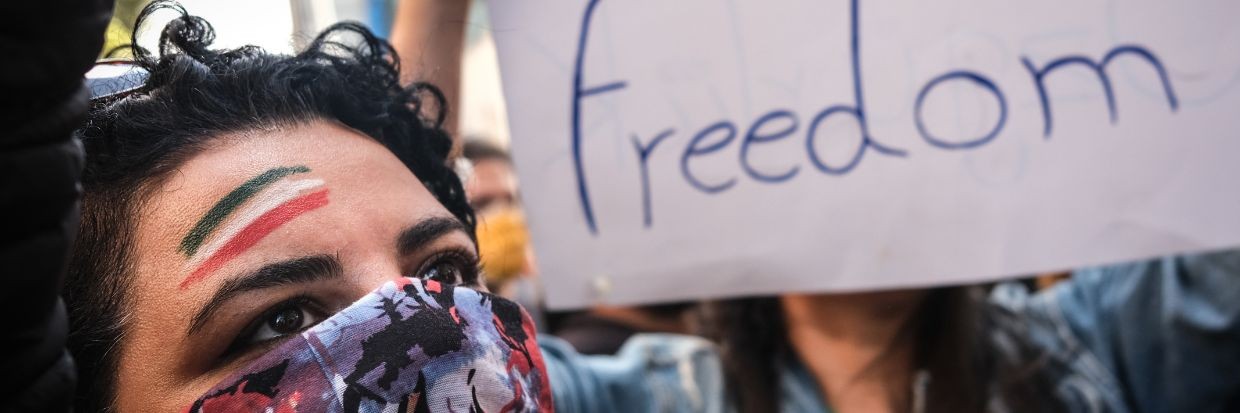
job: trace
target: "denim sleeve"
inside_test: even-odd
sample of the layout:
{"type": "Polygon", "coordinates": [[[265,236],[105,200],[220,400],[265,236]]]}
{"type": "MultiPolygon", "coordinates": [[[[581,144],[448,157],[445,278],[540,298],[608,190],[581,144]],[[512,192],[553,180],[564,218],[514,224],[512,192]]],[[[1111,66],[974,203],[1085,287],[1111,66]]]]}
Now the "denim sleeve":
{"type": "Polygon", "coordinates": [[[1128,264],[1086,269],[1076,272],[1072,280],[1046,293],[1050,302],[1056,303],[1073,336],[1107,368],[1116,379],[1127,404],[1137,412],[1198,412],[1233,411],[1240,406],[1240,250],[1182,256],[1128,264]]]}
{"type": "Polygon", "coordinates": [[[723,411],[723,395],[722,372],[714,347],[704,340],[697,337],[667,334],[642,334],[632,337],[616,356],[590,356],[579,354],[567,343],[554,337],[545,335],[538,337],[550,380],[556,410],[562,412],[618,413],[697,412],[717,413],[723,411]]]}

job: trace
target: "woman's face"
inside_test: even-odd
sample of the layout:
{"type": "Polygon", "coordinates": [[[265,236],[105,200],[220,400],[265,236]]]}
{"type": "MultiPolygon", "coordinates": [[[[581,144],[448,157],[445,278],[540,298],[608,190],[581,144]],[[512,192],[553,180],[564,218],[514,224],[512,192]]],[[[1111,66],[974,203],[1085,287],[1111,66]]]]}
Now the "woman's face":
{"type": "Polygon", "coordinates": [[[478,286],[476,249],[465,228],[392,153],[374,140],[334,123],[320,121],[294,127],[225,137],[175,170],[139,209],[133,253],[133,278],[126,332],[121,341],[117,379],[117,406],[123,411],[180,411],[223,378],[290,336],[315,324],[389,280],[405,276],[478,286]]]}

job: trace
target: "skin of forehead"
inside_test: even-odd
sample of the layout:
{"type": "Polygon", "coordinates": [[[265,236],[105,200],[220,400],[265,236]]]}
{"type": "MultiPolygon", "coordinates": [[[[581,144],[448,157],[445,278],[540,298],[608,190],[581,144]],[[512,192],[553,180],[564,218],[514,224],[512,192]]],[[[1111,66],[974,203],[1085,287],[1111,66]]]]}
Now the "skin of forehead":
{"type": "Polygon", "coordinates": [[[226,195],[220,198],[204,216],[198,220],[194,227],[183,239],[180,245],[180,250],[187,256],[193,256],[207,239],[230,217],[240,210],[246,201],[262,196],[262,190],[275,184],[287,177],[300,173],[306,173],[311,170],[302,164],[293,166],[282,166],[269,169],[236,187],[226,195]]]}
{"type": "MultiPolygon", "coordinates": [[[[329,204],[329,189],[322,187],[324,181],[320,179],[278,181],[269,189],[255,193],[253,197],[242,200],[237,198],[238,189],[232,191],[212,207],[206,218],[200,219],[190,234],[200,233],[204,227],[203,223],[218,223],[224,226],[211,236],[215,239],[197,254],[186,256],[191,260],[185,268],[193,270],[180,284],[179,288],[184,289],[189,285],[210,275],[229,261],[241,255],[260,242],[269,234],[301,216],[329,204]],[[236,214],[221,214],[221,205],[230,206],[236,205],[236,214]]],[[[255,186],[252,179],[238,188],[248,189],[255,186]]],[[[268,176],[270,172],[285,169],[281,167],[272,169],[259,176],[268,176]]],[[[182,248],[187,243],[183,239],[182,248]]],[[[187,235],[188,240],[194,235],[187,235]]],[[[302,166],[306,172],[310,170],[302,166]]]]}
{"type": "Polygon", "coordinates": [[[297,218],[233,262],[240,267],[267,258],[276,259],[281,247],[303,247],[339,243],[344,251],[358,242],[338,238],[348,235],[330,229],[308,240],[288,235],[309,228],[329,228],[337,216],[350,221],[351,234],[394,233],[399,230],[355,211],[389,211],[399,205],[401,215],[450,215],[400,161],[383,146],[353,130],[334,123],[320,121],[300,126],[220,138],[220,143],[195,156],[167,179],[141,210],[136,232],[135,265],[129,332],[121,351],[121,367],[117,382],[121,407],[156,403],[173,410],[191,401],[228,373],[219,371],[218,377],[188,377],[178,363],[187,357],[182,337],[194,309],[210,296],[221,280],[211,276],[180,292],[176,286],[184,276],[185,257],[177,250],[181,239],[214,203],[238,185],[272,167],[287,165],[307,165],[314,171],[305,175],[324,179],[332,197],[330,205],[297,218]],[[142,391],[125,392],[124,388],[142,388],[142,391]],[[124,368],[141,363],[142,369],[124,368]]]}

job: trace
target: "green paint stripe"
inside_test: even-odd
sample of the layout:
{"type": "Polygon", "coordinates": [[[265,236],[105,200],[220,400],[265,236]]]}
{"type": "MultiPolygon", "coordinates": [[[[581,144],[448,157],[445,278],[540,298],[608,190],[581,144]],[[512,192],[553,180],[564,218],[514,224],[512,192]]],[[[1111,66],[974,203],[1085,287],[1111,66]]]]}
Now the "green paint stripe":
{"type": "Polygon", "coordinates": [[[279,167],[268,170],[242,184],[217,202],[196,224],[180,243],[179,250],[188,257],[194,255],[206,239],[224,220],[227,216],[236,210],[239,206],[272,183],[293,174],[310,172],[308,167],[299,165],[290,167],[279,167]]]}

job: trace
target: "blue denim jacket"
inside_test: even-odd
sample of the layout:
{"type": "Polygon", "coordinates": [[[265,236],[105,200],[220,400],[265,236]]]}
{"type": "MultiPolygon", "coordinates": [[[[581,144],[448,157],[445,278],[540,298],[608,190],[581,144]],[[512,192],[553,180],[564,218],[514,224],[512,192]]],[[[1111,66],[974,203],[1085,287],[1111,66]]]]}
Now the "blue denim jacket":
{"type": "MultiPolygon", "coordinates": [[[[1213,412],[1240,407],[1240,250],[1079,270],[1069,282],[1032,296],[1013,286],[998,287],[991,296],[997,311],[1011,311],[1019,321],[1019,338],[1045,350],[1055,359],[1048,366],[1056,384],[1056,395],[1070,412],[1213,412]]],[[[541,338],[557,409],[563,412],[729,412],[722,368],[714,346],[701,338],[651,333],[633,337],[616,356],[582,356],[554,337],[541,338]]],[[[782,412],[830,412],[812,376],[799,366],[785,366],[781,373],[782,412]]],[[[1004,411],[1002,403],[991,403],[991,410],[1004,411]]]]}

